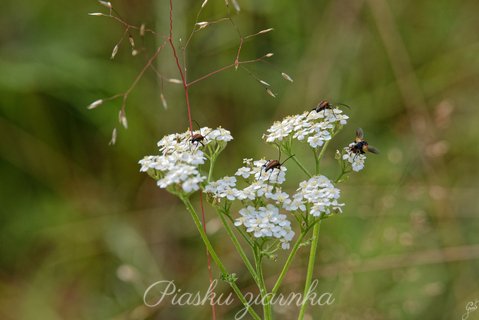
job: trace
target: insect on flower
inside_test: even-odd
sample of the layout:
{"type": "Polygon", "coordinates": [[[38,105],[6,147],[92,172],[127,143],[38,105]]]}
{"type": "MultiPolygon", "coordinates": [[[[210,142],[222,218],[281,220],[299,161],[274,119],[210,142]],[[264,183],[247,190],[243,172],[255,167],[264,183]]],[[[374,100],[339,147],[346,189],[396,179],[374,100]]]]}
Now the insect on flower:
{"type": "Polygon", "coordinates": [[[325,112],[325,110],[331,110],[333,114],[333,116],[335,116],[334,109],[334,107],[340,106],[343,107],[348,107],[346,108],[350,109],[350,106],[347,105],[342,103],[330,103],[330,102],[326,100],[323,100],[319,102],[318,105],[309,112],[308,115],[312,112],[315,111],[318,113],[322,111],[325,112]]]}
{"type": "Polygon", "coordinates": [[[197,121],[193,120],[199,128],[199,130],[200,132],[198,133],[193,134],[189,141],[193,144],[196,144],[197,147],[199,143],[200,144],[204,147],[205,146],[203,142],[205,139],[213,130],[208,133],[204,136],[201,133],[201,127],[199,125],[197,121]]]}
{"type": "Polygon", "coordinates": [[[364,140],[364,133],[362,129],[360,128],[359,127],[356,131],[356,136],[354,144],[349,148],[351,152],[357,154],[355,155],[361,154],[365,154],[363,153],[370,152],[375,154],[379,154],[379,150],[374,147],[369,145],[367,141],[364,140]]]}
{"type": "MultiPolygon", "coordinates": [[[[281,166],[288,160],[294,156],[294,154],[290,156],[282,162],[280,162],[280,160],[268,160],[262,167],[262,171],[264,168],[264,172],[267,172],[271,170],[270,177],[269,175],[268,179],[269,181],[274,170],[275,169],[279,169],[277,170],[281,171],[281,166]]],[[[281,158],[281,151],[279,154],[279,159],[281,158]]],[[[260,172],[260,177],[262,173],[263,172],[260,172]]]]}
{"type": "Polygon", "coordinates": [[[202,145],[204,148],[204,145],[202,141],[205,139],[205,135],[204,137],[201,133],[195,133],[197,134],[193,134],[193,135],[189,141],[193,144],[199,145],[198,144],[198,143],[202,145]]]}

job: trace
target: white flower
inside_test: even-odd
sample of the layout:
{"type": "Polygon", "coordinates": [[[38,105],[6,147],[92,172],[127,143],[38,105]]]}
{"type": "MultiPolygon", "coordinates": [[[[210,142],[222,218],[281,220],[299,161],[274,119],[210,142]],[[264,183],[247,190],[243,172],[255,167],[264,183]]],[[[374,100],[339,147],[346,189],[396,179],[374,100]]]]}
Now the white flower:
{"type": "MultiPolygon", "coordinates": [[[[152,156],[147,156],[138,162],[141,164],[140,172],[145,172],[152,170],[158,179],[157,183],[160,188],[166,188],[173,185],[181,186],[183,191],[188,193],[199,190],[201,182],[206,181],[206,176],[202,175],[198,169],[198,166],[206,163],[206,157],[202,150],[192,142],[192,134],[189,130],[187,132],[170,134],[163,137],[157,144],[162,155],[152,156]]],[[[204,145],[214,142],[220,144],[223,148],[229,140],[233,139],[229,131],[222,128],[221,127],[213,130],[205,126],[198,131],[193,132],[193,134],[199,134],[204,137],[200,142],[204,145]]],[[[236,179],[232,176],[226,183],[230,186],[235,185],[236,179]]]]}
{"type": "Polygon", "coordinates": [[[138,162],[141,164],[140,172],[144,172],[150,169],[154,170],[161,178],[156,182],[160,188],[166,188],[175,184],[181,185],[183,191],[188,193],[199,189],[199,184],[207,178],[199,173],[197,166],[204,163],[205,159],[201,152],[195,151],[197,152],[191,154],[177,153],[170,155],[152,156],[148,156],[138,162]]]}
{"type": "Polygon", "coordinates": [[[209,183],[205,188],[205,192],[211,193],[217,198],[226,198],[229,200],[234,200],[240,196],[240,194],[238,190],[234,188],[236,185],[236,177],[223,177],[225,178],[209,183]]]}
{"type": "Polygon", "coordinates": [[[322,176],[315,176],[306,181],[301,182],[296,194],[293,196],[293,200],[286,200],[283,207],[287,210],[292,211],[300,210],[306,212],[306,204],[310,204],[310,214],[316,217],[320,216],[322,213],[329,214],[333,212],[341,212],[341,207],[345,205],[338,202],[340,195],[340,190],[334,187],[331,181],[327,177],[320,175],[322,176]]]}
{"type": "Polygon", "coordinates": [[[141,164],[140,172],[145,172],[149,170],[147,169],[154,168],[158,160],[157,161],[158,156],[147,156],[138,162],[141,164]]]}
{"type": "Polygon", "coordinates": [[[307,141],[310,145],[311,147],[315,148],[320,147],[324,144],[324,140],[318,135],[314,135],[316,136],[310,136],[307,141]]]}
{"type": "Polygon", "coordinates": [[[236,181],[237,181],[235,177],[231,176],[232,177],[228,176],[227,176],[222,179],[224,185],[228,186],[229,187],[234,187],[236,185],[236,181]]]}
{"type": "Polygon", "coordinates": [[[227,188],[221,193],[219,195],[220,198],[226,198],[231,201],[235,200],[235,199],[239,198],[240,194],[238,190],[235,188],[227,188]]]}
{"type": "Polygon", "coordinates": [[[253,159],[251,158],[247,158],[243,159],[243,162],[244,164],[250,166],[253,161],[253,159]]]}
{"type": "Polygon", "coordinates": [[[249,187],[239,191],[238,198],[239,200],[243,200],[247,199],[252,201],[256,199],[257,195],[256,194],[256,190],[253,188],[251,188],[249,187]]]}
{"type": "Polygon", "coordinates": [[[283,208],[288,211],[298,211],[296,210],[306,211],[306,207],[302,200],[302,196],[298,197],[296,195],[292,197],[294,198],[292,199],[286,199],[283,205],[283,208]]]}
{"type": "Polygon", "coordinates": [[[223,128],[220,127],[216,129],[209,132],[207,136],[208,140],[217,141],[221,141],[228,142],[234,139],[229,131],[223,128]]]}
{"type": "Polygon", "coordinates": [[[265,193],[265,197],[269,199],[274,200],[279,204],[283,203],[287,200],[289,200],[289,194],[288,194],[285,192],[283,192],[279,189],[277,189],[275,193],[271,192],[273,191],[265,193]]]}
{"type": "Polygon", "coordinates": [[[282,244],[283,249],[289,249],[289,243],[294,236],[294,232],[291,227],[291,223],[284,214],[280,214],[278,208],[273,205],[269,204],[265,207],[255,208],[251,206],[244,208],[239,211],[241,217],[237,218],[234,223],[237,227],[243,225],[248,233],[253,233],[254,237],[259,238],[272,238],[279,239],[282,244]]]}
{"type": "Polygon", "coordinates": [[[242,190],[236,185],[237,181],[237,177],[225,177],[219,180],[210,183],[205,187],[205,191],[211,194],[216,198],[224,198],[231,201],[236,200],[245,200],[252,201],[263,198],[264,200],[268,199],[277,204],[281,205],[286,202],[289,197],[287,193],[280,191],[282,190],[277,186],[285,181],[286,167],[282,166],[278,168],[272,168],[266,172],[266,165],[268,161],[263,159],[254,161],[251,159],[244,159],[245,166],[238,169],[235,174],[238,177],[242,177],[247,184],[242,190]]]}
{"type": "Polygon", "coordinates": [[[349,146],[344,148],[345,152],[345,154],[343,154],[342,159],[348,161],[351,165],[353,171],[357,172],[363,169],[365,164],[366,156],[365,154],[357,153],[352,152],[351,149],[356,143],[352,142],[349,146]]]}
{"type": "Polygon", "coordinates": [[[313,148],[317,148],[323,146],[324,142],[330,140],[331,136],[337,125],[345,125],[349,116],[343,114],[339,108],[335,108],[333,109],[325,109],[318,112],[314,111],[309,112],[305,112],[302,114],[285,117],[282,121],[275,122],[267,131],[268,132],[262,136],[266,141],[271,143],[276,142],[280,142],[289,136],[300,141],[306,140],[313,148]]]}
{"type": "Polygon", "coordinates": [[[272,184],[281,184],[285,182],[285,175],[287,170],[288,169],[284,166],[270,168],[267,172],[267,164],[272,160],[262,160],[264,159],[258,161],[254,161],[252,171],[256,180],[261,181],[272,184]]]}
{"type": "Polygon", "coordinates": [[[252,171],[250,167],[240,167],[234,175],[241,176],[246,179],[247,178],[252,174],[252,171]]]}
{"type": "Polygon", "coordinates": [[[182,185],[183,190],[188,193],[193,191],[197,191],[199,188],[199,182],[200,184],[203,180],[204,182],[204,177],[193,177],[184,181],[182,185]]]}
{"type": "Polygon", "coordinates": [[[267,142],[269,142],[282,141],[284,137],[287,137],[293,131],[294,127],[295,120],[293,116],[290,116],[282,120],[281,122],[278,121],[274,122],[272,126],[267,130],[269,134],[263,136],[265,137],[267,142]]]}

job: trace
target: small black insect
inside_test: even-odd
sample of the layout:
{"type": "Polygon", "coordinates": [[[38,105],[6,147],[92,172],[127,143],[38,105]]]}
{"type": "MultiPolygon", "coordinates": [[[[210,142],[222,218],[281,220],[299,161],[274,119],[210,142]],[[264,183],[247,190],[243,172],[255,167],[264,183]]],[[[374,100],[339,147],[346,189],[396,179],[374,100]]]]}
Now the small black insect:
{"type": "Polygon", "coordinates": [[[330,102],[326,100],[323,100],[319,102],[318,105],[309,112],[308,115],[313,111],[315,111],[318,113],[322,111],[324,112],[324,111],[328,109],[333,111],[333,115],[335,116],[334,109],[334,107],[339,106],[350,108],[348,105],[340,103],[330,103],[330,102]]]}
{"type": "Polygon", "coordinates": [[[367,152],[370,152],[375,154],[379,154],[379,150],[374,147],[369,145],[367,141],[364,140],[364,133],[362,129],[358,128],[356,131],[356,135],[354,145],[351,146],[350,149],[351,152],[357,154],[363,154],[367,152]]]}

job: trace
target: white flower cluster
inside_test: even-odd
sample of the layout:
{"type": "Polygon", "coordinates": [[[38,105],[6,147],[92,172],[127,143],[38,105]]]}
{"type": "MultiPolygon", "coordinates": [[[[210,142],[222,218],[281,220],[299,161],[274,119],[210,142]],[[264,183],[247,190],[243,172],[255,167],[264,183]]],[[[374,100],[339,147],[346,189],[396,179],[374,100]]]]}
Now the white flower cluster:
{"type": "Polygon", "coordinates": [[[290,137],[299,141],[307,140],[308,144],[314,148],[320,147],[327,141],[331,139],[331,136],[336,124],[344,125],[349,117],[343,114],[341,109],[337,108],[332,109],[325,109],[318,112],[315,111],[307,112],[297,115],[289,116],[280,121],[275,122],[267,131],[267,133],[262,136],[266,141],[271,143],[283,141],[285,138],[290,137]]]}
{"type": "Polygon", "coordinates": [[[284,214],[280,214],[278,208],[271,204],[269,204],[265,207],[256,208],[251,206],[244,208],[239,211],[241,217],[237,218],[234,224],[237,226],[243,225],[246,229],[246,231],[252,233],[256,238],[269,237],[275,238],[280,240],[283,249],[289,249],[289,242],[291,241],[295,234],[291,227],[291,223],[284,214]]]}
{"type": "MultiPolygon", "coordinates": [[[[198,166],[204,164],[206,160],[205,154],[191,140],[191,132],[187,132],[171,134],[164,137],[157,144],[162,155],[152,156],[147,156],[139,161],[141,172],[152,172],[154,177],[158,179],[157,183],[160,188],[166,188],[173,185],[181,186],[182,190],[187,193],[197,191],[200,187],[200,183],[206,180],[206,176],[202,175],[198,169],[198,166]]],[[[214,129],[215,130],[205,127],[194,133],[199,133],[205,138],[201,141],[204,145],[214,142],[224,144],[233,139],[229,131],[222,128],[214,129]]]]}
{"type": "Polygon", "coordinates": [[[235,174],[236,176],[240,176],[246,179],[253,177],[258,183],[277,184],[281,184],[285,182],[285,176],[287,168],[283,166],[279,166],[278,168],[270,168],[268,171],[267,164],[272,160],[265,160],[263,159],[254,161],[251,159],[244,159],[243,162],[246,166],[239,168],[235,174]]]}
{"type": "Polygon", "coordinates": [[[282,184],[285,180],[286,167],[282,166],[278,168],[270,169],[267,173],[265,166],[268,160],[260,160],[254,161],[251,159],[244,159],[245,166],[238,169],[234,175],[241,177],[248,182],[248,186],[242,189],[237,189],[236,186],[237,181],[236,177],[227,177],[210,183],[206,186],[205,191],[212,194],[216,198],[225,198],[231,201],[236,200],[254,200],[260,197],[264,197],[273,200],[277,203],[283,203],[289,196],[278,187],[274,185],[282,184]]]}
{"type": "Polygon", "coordinates": [[[301,182],[296,194],[293,195],[292,199],[287,199],[283,206],[286,210],[293,211],[299,210],[306,211],[309,206],[309,213],[316,217],[320,216],[322,213],[329,214],[332,212],[341,212],[341,208],[345,204],[337,202],[340,196],[340,190],[334,187],[333,183],[326,177],[322,175],[318,176],[315,176],[306,181],[301,182]]]}
{"type": "Polygon", "coordinates": [[[231,132],[221,127],[215,128],[217,129],[212,129],[207,127],[203,127],[200,131],[194,132],[194,134],[199,133],[205,137],[204,141],[203,139],[203,144],[208,144],[212,142],[221,142],[219,141],[228,142],[234,139],[231,134],[231,132]]]}
{"type": "Polygon", "coordinates": [[[352,147],[357,144],[353,142],[349,146],[344,148],[345,152],[342,157],[342,159],[348,161],[351,165],[353,171],[357,172],[363,169],[365,164],[366,156],[365,154],[357,153],[351,151],[351,147],[352,147]]]}
{"type": "Polygon", "coordinates": [[[272,238],[279,239],[284,249],[289,249],[289,243],[293,237],[294,233],[291,228],[291,223],[286,219],[286,215],[279,214],[278,206],[281,207],[285,202],[289,200],[289,195],[281,190],[280,186],[285,180],[285,176],[286,168],[282,166],[270,170],[266,173],[266,165],[269,161],[263,159],[255,161],[251,159],[244,159],[245,166],[238,169],[233,177],[225,177],[221,179],[210,183],[205,187],[205,191],[211,194],[218,199],[225,199],[230,201],[239,200],[245,204],[250,204],[257,205],[257,199],[264,206],[256,208],[250,205],[240,210],[241,217],[236,219],[235,226],[245,225],[247,232],[252,232],[256,238],[268,237],[272,238]],[[245,181],[248,185],[242,189],[237,187],[237,177],[245,181]],[[272,202],[265,206],[264,202],[272,202]]]}

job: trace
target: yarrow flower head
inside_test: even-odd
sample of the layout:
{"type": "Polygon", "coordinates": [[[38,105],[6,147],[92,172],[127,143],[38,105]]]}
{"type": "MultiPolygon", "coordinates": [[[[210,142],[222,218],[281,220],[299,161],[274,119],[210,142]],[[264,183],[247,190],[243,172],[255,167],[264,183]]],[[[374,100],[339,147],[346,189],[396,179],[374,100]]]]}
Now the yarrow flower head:
{"type": "Polygon", "coordinates": [[[240,198],[240,191],[235,188],[236,184],[236,177],[223,177],[225,178],[210,183],[205,187],[204,191],[210,193],[216,198],[225,198],[231,201],[240,198]]]}
{"type": "Polygon", "coordinates": [[[289,244],[295,234],[291,227],[291,223],[284,214],[280,214],[278,208],[271,204],[269,204],[265,207],[256,208],[252,206],[249,206],[240,210],[239,212],[241,216],[235,220],[235,226],[239,226],[243,225],[246,229],[246,231],[253,234],[257,238],[272,238],[279,239],[283,249],[289,249],[289,244]]]}
{"type": "MultiPolygon", "coordinates": [[[[158,143],[159,150],[162,155],[148,156],[139,161],[141,172],[148,172],[153,178],[157,179],[157,183],[160,188],[164,188],[175,187],[174,191],[182,191],[188,193],[199,190],[201,183],[206,180],[206,176],[200,172],[199,166],[204,164],[208,156],[211,157],[211,153],[205,154],[196,143],[196,146],[190,131],[182,133],[177,133],[168,135],[162,138],[158,143]]],[[[227,142],[233,139],[229,131],[222,128],[212,129],[205,127],[200,129],[201,143],[204,146],[208,144],[216,143],[219,147],[216,152],[220,152],[225,146],[227,142]]],[[[193,135],[197,134],[194,131],[193,135]]]]}
{"type": "Polygon", "coordinates": [[[243,159],[244,166],[237,170],[234,177],[226,177],[210,183],[205,187],[205,191],[211,195],[217,200],[223,199],[225,202],[236,200],[240,200],[245,207],[239,211],[241,217],[237,218],[235,222],[236,227],[242,226],[246,227],[246,231],[252,233],[255,238],[268,238],[279,239],[282,249],[289,249],[289,243],[293,237],[294,233],[291,228],[291,224],[284,214],[279,214],[279,209],[285,202],[289,200],[289,195],[285,192],[283,192],[280,186],[285,180],[286,167],[280,166],[266,172],[266,165],[268,161],[263,159],[254,161],[253,159],[243,159]],[[240,182],[246,187],[241,188],[237,187],[240,182]]]}
{"type": "Polygon", "coordinates": [[[264,198],[272,200],[276,203],[283,203],[288,196],[287,194],[283,193],[279,187],[285,181],[286,167],[282,166],[266,171],[265,164],[269,162],[263,159],[254,161],[251,159],[244,159],[245,166],[238,169],[235,174],[236,177],[225,177],[219,180],[210,183],[205,187],[205,191],[211,194],[215,199],[225,198],[231,201],[236,200],[248,200],[252,201],[259,198],[264,198]],[[236,176],[247,184],[243,189],[238,189],[236,185],[237,181],[236,176]]]}
{"type": "Polygon", "coordinates": [[[206,127],[202,129],[202,133],[206,138],[207,136],[207,143],[212,142],[217,142],[221,141],[228,142],[234,139],[229,131],[221,127],[219,127],[216,129],[210,129],[206,127]]]}
{"type": "Polygon", "coordinates": [[[333,183],[326,177],[322,175],[318,176],[315,176],[306,181],[301,182],[296,194],[293,195],[292,199],[289,199],[285,202],[283,207],[287,210],[292,211],[298,211],[296,210],[306,211],[309,207],[309,213],[314,216],[317,217],[323,213],[328,215],[334,212],[341,212],[341,208],[345,204],[337,202],[340,196],[340,190],[334,187],[333,183]]]}
{"type": "Polygon", "coordinates": [[[281,121],[277,121],[268,129],[266,134],[263,135],[263,139],[270,143],[280,143],[288,138],[292,138],[301,141],[306,140],[309,145],[314,148],[321,147],[327,141],[331,139],[334,132],[338,126],[341,126],[347,123],[348,116],[343,114],[342,110],[338,108],[332,108],[319,111],[313,111],[291,116],[288,116],[281,121]]]}

